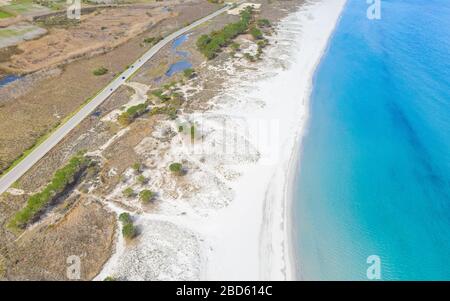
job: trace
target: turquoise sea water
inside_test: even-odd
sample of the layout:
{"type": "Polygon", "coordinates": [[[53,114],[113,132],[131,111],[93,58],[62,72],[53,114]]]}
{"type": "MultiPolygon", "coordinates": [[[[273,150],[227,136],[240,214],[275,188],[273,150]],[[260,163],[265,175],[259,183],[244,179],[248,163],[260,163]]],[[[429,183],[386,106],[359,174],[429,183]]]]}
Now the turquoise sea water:
{"type": "Polygon", "coordinates": [[[383,0],[381,20],[372,21],[366,18],[367,1],[349,0],[315,76],[310,106],[310,118],[297,177],[294,215],[300,276],[305,279],[366,279],[367,256],[378,255],[381,260],[381,276],[383,280],[450,280],[450,132],[450,0],[383,0]]]}

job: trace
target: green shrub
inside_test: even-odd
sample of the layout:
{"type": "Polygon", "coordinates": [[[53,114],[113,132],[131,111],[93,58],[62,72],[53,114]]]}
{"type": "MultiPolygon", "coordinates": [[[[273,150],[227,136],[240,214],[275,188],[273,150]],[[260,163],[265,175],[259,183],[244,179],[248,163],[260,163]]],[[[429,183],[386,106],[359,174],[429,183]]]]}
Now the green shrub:
{"type": "Polygon", "coordinates": [[[122,233],[125,238],[131,239],[135,237],[136,235],[136,230],[135,226],[131,223],[127,223],[125,224],[124,224],[122,229],[122,233]]]}
{"type": "Polygon", "coordinates": [[[132,169],[136,172],[141,172],[142,166],[142,164],[138,162],[136,162],[132,165],[132,169]]]}
{"type": "Polygon", "coordinates": [[[139,195],[140,199],[143,203],[147,203],[151,201],[155,195],[154,192],[151,191],[146,189],[147,190],[142,190],[139,195]]]}
{"type": "Polygon", "coordinates": [[[111,276],[107,276],[104,280],[105,281],[116,281],[116,278],[115,278],[111,276]]]}
{"type": "Polygon", "coordinates": [[[161,36],[157,36],[159,37],[150,37],[146,38],[143,40],[144,42],[145,43],[153,45],[157,44],[157,43],[163,39],[161,36]]]}
{"type": "Polygon", "coordinates": [[[103,67],[100,67],[96,69],[93,72],[93,74],[96,76],[100,76],[106,74],[108,71],[109,70],[103,67]]]}
{"type": "Polygon", "coordinates": [[[263,34],[261,30],[256,27],[252,27],[254,28],[251,28],[250,33],[251,34],[253,38],[257,39],[261,39],[263,38],[263,34]]]}
{"type": "Polygon", "coordinates": [[[132,197],[134,194],[134,192],[132,188],[129,187],[123,190],[123,195],[127,197],[128,198],[132,197]]]}
{"type": "Polygon", "coordinates": [[[119,215],[119,221],[123,223],[123,224],[132,223],[132,220],[130,214],[126,212],[124,212],[119,215]]]}
{"type": "Polygon", "coordinates": [[[173,163],[169,165],[169,170],[173,173],[179,175],[181,175],[183,172],[183,167],[181,163],[173,163]]]}
{"type": "Polygon", "coordinates": [[[142,115],[147,111],[147,107],[148,107],[147,103],[142,103],[128,108],[126,112],[134,119],[142,115]]]}
{"type": "Polygon", "coordinates": [[[256,58],[252,55],[248,53],[245,53],[244,56],[247,60],[251,62],[255,62],[256,60],[256,58]]]}
{"type": "Polygon", "coordinates": [[[190,129],[191,142],[192,141],[194,141],[195,137],[195,127],[193,124],[190,129]]]}
{"type": "Polygon", "coordinates": [[[130,124],[133,120],[131,116],[126,112],[124,112],[118,116],[118,121],[122,126],[126,126],[130,124]]]}
{"type": "Polygon", "coordinates": [[[118,120],[119,123],[124,126],[128,125],[135,119],[141,116],[145,113],[146,113],[148,108],[148,104],[146,103],[142,103],[135,106],[133,106],[127,109],[128,110],[119,115],[118,120]]]}
{"type": "Polygon", "coordinates": [[[193,77],[194,73],[194,69],[190,68],[188,68],[184,70],[183,73],[185,77],[189,79],[193,77]]]}
{"type": "Polygon", "coordinates": [[[267,19],[260,19],[257,21],[257,25],[260,27],[270,27],[271,25],[270,21],[267,19]]]}
{"type": "Polygon", "coordinates": [[[12,229],[20,227],[22,228],[38,214],[42,211],[44,207],[67,189],[67,187],[75,182],[78,174],[82,172],[89,164],[90,160],[80,153],[70,159],[67,165],[56,171],[50,183],[40,192],[30,196],[24,208],[17,212],[10,221],[8,225],[12,229]]]}
{"type": "Polygon", "coordinates": [[[140,174],[137,178],[137,181],[141,184],[145,184],[147,182],[147,178],[145,176],[141,175],[140,174]]]}
{"type": "Polygon", "coordinates": [[[232,42],[230,46],[231,46],[232,50],[237,51],[240,49],[240,44],[236,42],[232,42]]]}
{"type": "Polygon", "coordinates": [[[160,100],[164,102],[165,101],[170,100],[170,96],[169,96],[163,93],[165,92],[160,89],[153,91],[152,94],[153,95],[160,99],[160,100]]]}
{"type": "Polygon", "coordinates": [[[150,114],[151,116],[160,114],[164,114],[168,115],[170,119],[176,119],[178,110],[175,107],[171,106],[167,106],[163,107],[153,107],[153,108],[150,112],[150,114]]]}

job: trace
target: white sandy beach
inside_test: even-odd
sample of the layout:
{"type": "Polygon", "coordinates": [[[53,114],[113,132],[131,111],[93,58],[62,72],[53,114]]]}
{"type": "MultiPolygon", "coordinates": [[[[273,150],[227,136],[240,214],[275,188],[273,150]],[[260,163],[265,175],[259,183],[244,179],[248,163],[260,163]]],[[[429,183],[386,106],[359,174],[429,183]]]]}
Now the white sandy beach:
{"type": "MultiPolygon", "coordinates": [[[[312,77],[345,4],[345,0],[319,0],[307,2],[298,12],[292,13],[277,25],[277,33],[269,39],[271,45],[265,52],[263,62],[258,62],[253,71],[238,71],[238,64],[230,62],[218,67],[211,67],[224,74],[228,89],[211,100],[214,109],[203,114],[183,115],[185,122],[196,125],[196,137],[203,137],[192,146],[188,135],[174,138],[171,146],[165,150],[165,157],[157,162],[152,161],[152,151],[145,147],[147,142],[158,137],[148,137],[135,150],[149,158],[148,165],[158,166],[158,172],[149,171],[150,185],[155,191],[163,191],[157,209],[150,212],[140,207],[139,201],[128,205],[139,211],[135,221],[141,234],[136,242],[125,247],[123,239],[119,239],[116,244],[116,251],[96,279],[101,280],[108,276],[133,280],[291,280],[296,278],[294,257],[291,242],[291,193],[293,176],[297,163],[301,139],[304,134],[308,113],[308,101],[311,89],[312,77]],[[186,177],[189,184],[172,181],[167,180],[167,163],[183,159],[188,160],[189,172],[186,177]]],[[[161,126],[161,134],[168,128],[176,129],[178,124],[169,121],[161,126]]],[[[117,187],[117,192],[108,198],[120,203],[120,193],[124,187],[117,187]]],[[[123,209],[110,205],[111,209],[119,213],[123,209]]],[[[241,64],[248,64],[242,59],[241,64]]]]}

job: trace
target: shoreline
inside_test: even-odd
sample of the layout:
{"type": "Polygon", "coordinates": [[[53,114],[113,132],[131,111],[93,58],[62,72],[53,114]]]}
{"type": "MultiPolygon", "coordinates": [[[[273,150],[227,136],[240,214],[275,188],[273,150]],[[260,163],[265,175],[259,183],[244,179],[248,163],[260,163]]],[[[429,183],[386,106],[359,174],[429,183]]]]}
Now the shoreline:
{"type": "Polygon", "coordinates": [[[295,231],[294,210],[295,185],[301,162],[302,147],[303,147],[302,141],[307,134],[308,128],[309,115],[311,96],[314,87],[313,78],[329,46],[330,41],[332,38],[347,3],[347,0],[343,0],[339,9],[338,15],[328,36],[326,44],[323,48],[317,61],[313,69],[310,80],[308,89],[305,93],[306,97],[306,102],[305,109],[306,117],[299,131],[299,134],[292,149],[291,155],[289,161],[289,167],[287,171],[287,180],[285,187],[284,203],[287,210],[286,214],[287,226],[285,246],[287,251],[286,252],[292,270],[290,274],[293,280],[303,280],[298,270],[300,266],[300,259],[296,250],[296,248],[299,242],[296,240],[295,231]]]}

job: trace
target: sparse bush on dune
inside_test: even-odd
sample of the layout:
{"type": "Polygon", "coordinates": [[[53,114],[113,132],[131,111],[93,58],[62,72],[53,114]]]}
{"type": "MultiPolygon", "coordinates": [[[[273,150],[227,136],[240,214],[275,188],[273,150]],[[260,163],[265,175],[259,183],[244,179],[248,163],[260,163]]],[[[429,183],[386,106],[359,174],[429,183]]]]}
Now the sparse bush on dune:
{"type": "Polygon", "coordinates": [[[169,169],[173,174],[178,175],[183,175],[184,172],[183,167],[181,163],[176,162],[169,165],[169,169]]]}
{"type": "Polygon", "coordinates": [[[137,234],[136,228],[133,224],[133,222],[129,213],[125,212],[119,215],[119,220],[122,224],[123,225],[122,229],[122,233],[125,238],[130,239],[134,238],[137,234]]]}
{"type": "Polygon", "coordinates": [[[261,30],[260,29],[256,27],[252,27],[250,31],[250,33],[254,39],[258,39],[258,40],[263,38],[263,34],[261,30]]]}
{"type": "Polygon", "coordinates": [[[150,115],[152,116],[155,115],[164,114],[168,115],[170,119],[174,120],[177,116],[178,110],[176,107],[170,106],[167,106],[163,107],[155,107],[150,111],[150,115]]]}
{"type": "Polygon", "coordinates": [[[232,50],[237,51],[241,50],[240,49],[240,44],[236,42],[232,42],[230,46],[232,50]]]}
{"type": "Polygon", "coordinates": [[[140,173],[142,169],[142,164],[138,162],[136,162],[132,165],[132,169],[137,173],[140,173]]]}
{"type": "Polygon", "coordinates": [[[193,68],[188,68],[184,70],[183,71],[184,76],[188,79],[192,78],[194,76],[195,72],[193,68]]]}
{"type": "Polygon", "coordinates": [[[257,21],[257,25],[260,27],[270,27],[271,25],[270,21],[267,19],[258,19],[257,21]]]}
{"type": "Polygon", "coordinates": [[[145,184],[147,182],[147,178],[143,175],[139,175],[137,178],[137,181],[141,184],[145,184]]]}
{"type": "Polygon", "coordinates": [[[137,233],[136,230],[135,226],[131,223],[127,223],[123,225],[122,232],[123,236],[128,239],[131,239],[135,237],[137,233]]]}
{"type": "Polygon", "coordinates": [[[141,202],[146,203],[148,203],[154,198],[155,194],[155,193],[147,189],[143,190],[142,190],[139,195],[141,202]]]}
{"type": "Polygon", "coordinates": [[[128,198],[132,197],[134,194],[134,192],[132,188],[130,187],[129,187],[124,190],[123,191],[123,195],[128,198]]]}
{"type": "Polygon", "coordinates": [[[128,223],[132,222],[130,214],[126,212],[124,212],[119,215],[119,221],[123,223],[128,223]]]}
{"type": "Polygon", "coordinates": [[[159,99],[164,102],[165,101],[166,101],[170,99],[170,96],[164,93],[164,91],[160,89],[153,91],[151,94],[159,99]]]}

